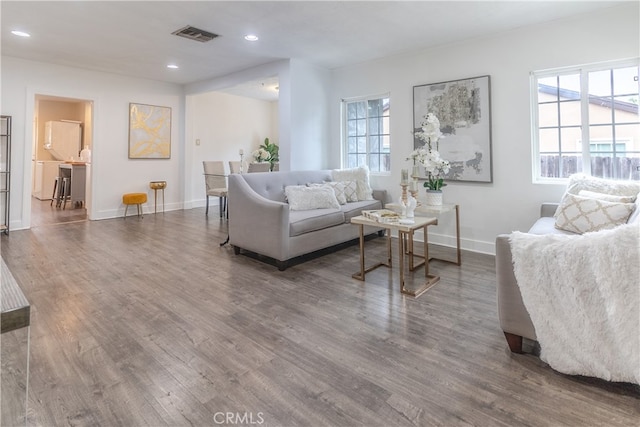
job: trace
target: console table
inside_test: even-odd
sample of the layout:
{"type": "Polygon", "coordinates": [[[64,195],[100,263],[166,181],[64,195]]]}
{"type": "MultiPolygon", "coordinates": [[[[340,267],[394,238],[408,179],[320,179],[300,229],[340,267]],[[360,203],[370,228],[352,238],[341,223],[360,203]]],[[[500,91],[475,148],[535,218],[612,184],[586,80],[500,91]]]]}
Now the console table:
{"type": "Polygon", "coordinates": [[[381,266],[392,267],[391,238],[391,232],[394,231],[398,232],[399,280],[401,293],[416,297],[420,296],[441,279],[439,277],[429,273],[427,234],[427,226],[437,224],[437,218],[419,217],[415,218],[413,224],[403,224],[398,222],[388,223],[380,222],[369,219],[363,216],[358,216],[351,219],[351,223],[359,226],[360,258],[360,271],[352,275],[353,278],[364,281],[365,279],[365,274],[381,266]],[[388,258],[386,263],[378,263],[368,268],[365,267],[364,226],[369,226],[383,228],[386,230],[387,238],[387,254],[388,258]],[[405,288],[404,256],[406,252],[409,257],[409,270],[412,271],[424,265],[425,274],[426,284],[415,290],[405,288]],[[423,260],[417,264],[414,264],[414,244],[413,239],[415,231],[423,228],[424,236],[424,257],[420,256],[423,260]]]}

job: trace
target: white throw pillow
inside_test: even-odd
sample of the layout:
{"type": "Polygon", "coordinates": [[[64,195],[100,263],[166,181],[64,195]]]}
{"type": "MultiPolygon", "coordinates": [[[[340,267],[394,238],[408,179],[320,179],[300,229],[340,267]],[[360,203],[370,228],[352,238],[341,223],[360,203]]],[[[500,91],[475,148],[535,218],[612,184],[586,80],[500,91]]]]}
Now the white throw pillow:
{"type": "Polygon", "coordinates": [[[618,203],[579,196],[567,193],[563,198],[557,210],[555,227],[564,230],[580,234],[590,232],[613,228],[619,225],[626,223],[635,206],[633,203],[618,203]]]}
{"type": "Polygon", "coordinates": [[[340,181],[343,185],[345,196],[347,202],[357,202],[358,200],[357,189],[357,185],[355,181],[340,181]]]}
{"type": "Polygon", "coordinates": [[[369,170],[367,166],[361,166],[361,167],[349,169],[332,170],[332,176],[334,181],[355,181],[357,188],[357,196],[359,201],[366,200],[373,200],[372,189],[369,182],[369,170]]]}
{"type": "Polygon", "coordinates": [[[326,182],[324,183],[311,183],[307,185],[310,187],[327,187],[331,188],[334,192],[337,200],[340,205],[343,205],[347,203],[347,200],[345,195],[344,186],[343,182],[326,182]]]}
{"type": "Polygon", "coordinates": [[[585,190],[594,192],[620,196],[626,196],[635,197],[640,191],[640,182],[635,181],[611,180],[590,176],[583,174],[574,174],[569,177],[569,182],[567,186],[567,192],[578,195],[581,190],[585,190]]]}
{"type": "Polygon", "coordinates": [[[578,195],[582,197],[586,197],[610,202],[623,203],[633,203],[637,197],[625,196],[620,196],[601,193],[585,190],[580,190],[578,195]]]}
{"type": "Polygon", "coordinates": [[[317,187],[295,186],[287,186],[285,189],[285,194],[291,210],[306,210],[330,208],[340,209],[340,205],[336,198],[334,190],[330,187],[325,186],[317,187]]]}

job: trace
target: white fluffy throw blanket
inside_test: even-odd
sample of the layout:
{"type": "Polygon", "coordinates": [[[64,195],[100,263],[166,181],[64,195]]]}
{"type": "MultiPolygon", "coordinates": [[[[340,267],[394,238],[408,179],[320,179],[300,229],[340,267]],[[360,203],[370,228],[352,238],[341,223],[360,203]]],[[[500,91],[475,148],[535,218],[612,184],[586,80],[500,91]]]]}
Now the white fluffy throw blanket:
{"type": "Polygon", "coordinates": [[[519,285],[524,303],[531,317],[541,349],[540,357],[554,369],[562,373],[597,377],[607,380],[640,384],[640,229],[636,223],[607,230],[579,235],[535,235],[517,232],[512,234],[511,241],[515,275],[519,285]]]}

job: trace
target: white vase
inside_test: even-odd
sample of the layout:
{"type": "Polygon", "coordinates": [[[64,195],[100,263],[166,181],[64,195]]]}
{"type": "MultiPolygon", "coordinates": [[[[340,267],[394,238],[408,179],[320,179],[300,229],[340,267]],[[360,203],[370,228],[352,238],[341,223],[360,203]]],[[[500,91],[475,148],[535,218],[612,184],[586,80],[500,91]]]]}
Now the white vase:
{"type": "Polygon", "coordinates": [[[426,204],[430,206],[441,206],[443,203],[443,195],[442,190],[427,190],[426,197],[426,204]]]}

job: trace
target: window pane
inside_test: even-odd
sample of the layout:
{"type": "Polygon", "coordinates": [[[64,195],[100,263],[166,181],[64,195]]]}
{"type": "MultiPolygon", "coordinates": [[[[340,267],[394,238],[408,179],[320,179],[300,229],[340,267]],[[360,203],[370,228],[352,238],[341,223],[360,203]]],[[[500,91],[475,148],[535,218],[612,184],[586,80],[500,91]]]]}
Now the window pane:
{"type": "Polygon", "coordinates": [[[382,105],[383,111],[383,116],[390,116],[390,105],[389,98],[383,98],[382,101],[383,107],[382,105]]]}
{"type": "Polygon", "coordinates": [[[386,134],[390,134],[390,119],[387,115],[387,117],[383,117],[382,122],[382,133],[386,134]]]}
{"type": "Polygon", "coordinates": [[[541,177],[554,178],[559,178],[559,162],[560,156],[556,155],[540,155],[540,173],[541,177]]]}
{"type": "Polygon", "coordinates": [[[624,96],[620,97],[614,97],[614,117],[615,123],[636,123],[640,122],[640,117],[638,113],[639,110],[637,101],[638,97],[635,97],[637,103],[629,102],[629,97],[624,96]]]}
{"type": "Polygon", "coordinates": [[[560,95],[561,99],[580,99],[581,84],[580,83],[580,74],[572,74],[570,75],[563,75],[559,77],[559,86],[561,91],[560,95]]]}
{"type": "Polygon", "coordinates": [[[366,137],[358,137],[357,140],[357,152],[360,153],[366,153],[367,151],[366,141],[366,137]]]}
{"type": "MultiPolygon", "coordinates": [[[[634,96],[639,92],[638,67],[629,67],[625,68],[613,69],[613,76],[614,82],[613,87],[614,89],[613,94],[618,96],[621,95],[629,95],[634,96]]],[[[638,101],[636,96],[636,106],[638,101]]]]}
{"type": "Polygon", "coordinates": [[[621,125],[615,125],[615,132],[616,146],[624,145],[626,151],[636,152],[640,152],[640,124],[625,124],[621,125]]]}
{"type": "Polygon", "coordinates": [[[347,121],[347,136],[354,136],[358,133],[355,132],[357,131],[356,126],[356,121],[354,120],[351,120],[347,121]]]}
{"type": "Polygon", "coordinates": [[[614,162],[612,156],[607,156],[603,154],[599,154],[591,156],[591,175],[593,176],[605,178],[615,178],[614,167],[614,162]]]}
{"type": "Polygon", "coordinates": [[[558,126],[558,103],[547,103],[545,104],[538,104],[538,118],[540,127],[545,127],[558,126]]]}
{"type": "Polygon", "coordinates": [[[640,153],[635,153],[637,154],[632,154],[622,157],[617,158],[618,170],[616,178],[619,179],[640,180],[640,153]]]}
{"type": "Polygon", "coordinates": [[[350,168],[354,168],[358,166],[358,164],[357,159],[358,159],[357,155],[353,154],[351,154],[347,156],[348,158],[347,167],[350,168]]]}
{"type": "Polygon", "coordinates": [[[348,120],[352,120],[356,119],[357,110],[357,106],[356,103],[348,103],[347,106],[347,116],[348,120]]]}
{"type": "Polygon", "coordinates": [[[612,116],[611,103],[610,98],[597,98],[597,100],[592,100],[589,104],[589,122],[592,124],[608,124],[612,123],[612,116]]]}
{"type": "Polygon", "coordinates": [[[381,157],[381,172],[390,172],[390,154],[382,154],[381,157]]]}
{"type": "Polygon", "coordinates": [[[558,129],[539,129],[539,149],[541,153],[547,153],[551,152],[558,153],[560,149],[559,142],[559,133],[558,129]]]}
{"type": "Polygon", "coordinates": [[[359,119],[357,120],[356,121],[356,135],[361,136],[367,135],[366,134],[366,119],[359,119]]]}
{"type": "Polygon", "coordinates": [[[385,152],[389,152],[390,150],[390,136],[388,135],[386,135],[382,137],[382,151],[385,152]]]}
{"type": "Polygon", "coordinates": [[[572,128],[561,128],[560,132],[560,136],[561,140],[560,146],[563,153],[581,153],[581,139],[582,137],[581,128],[577,127],[572,128]]]}
{"type": "Polygon", "coordinates": [[[380,125],[380,121],[377,117],[375,118],[370,118],[369,121],[369,133],[373,135],[373,134],[377,134],[376,135],[381,133],[380,125]]]}
{"type": "Polygon", "coordinates": [[[560,123],[562,126],[575,125],[581,125],[581,102],[579,101],[560,102],[560,123]]]}
{"type": "Polygon", "coordinates": [[[582,154],[574,154],[572,155],[561,155],[561,177],[565,178],[571,175],[582,171],[582,154]]]}
{"type": "Polygon", "coordinates": [[[609,125],[604,125],[602,126],[590,126],[589,134],[590,140],[590,144],[598,143],[602,144],[603,143],[609,144],[609,145],[613,143],[613,127],[609,125]]]}
{"type": "Polygon", "coordinates": [[[357,118],[359,119],[366,118],[366,104],[363,100],[362,102],[358,102],[356,103],[357,109],[357,118]]]}
{"type": "Polygon", "coordinates": [[[553,76],[555,77],[550,77],[538,79],[538,90],[539,102],[545,100],[552,101],[550,100],[558,101],[558,88],[557,77],[553,76]]]}
{"type": "Polygon", "coordinates": [[[357,150],[357,145],[356,138],[354,137],[349,137],[347,138],[348,142],[347,152],[350,153],[355,153],[357,150]]]}
{"type": "Polygon", "coordinates": [[[369,110],[369,116],[372,117],[377,117],[382,115],[382,102],[381,98],[376,100],[371,100],[368,102],[369,110]]]}
{"type": "Polygon", "coordinates": [[[588,75],[589,94],[594,96],[603,97],[609,97],[612,95],[611,76],[611,70],[605,70],[601,71],[590,72],[588,75]]]}
{"type": "Polygon", "coordinates": [[[380,170],[379,166],[380,164],[379,160],[379,155],[372,155],[370,156],[369,167],[371,171],[379,172],[380,170]]]}
{"type": "Polygon", "coordinates": [[[367,164],[366,162],[366,158],[367,158],[366,154],[359,154],[358,157],[358,162],[356,166],[357,167],[362,166],[367,164]]]}
{"type": "Polygon", "coordinates": [[[370,146],[370,150],[372,153],[376,153],[380,152],[380,140],[379,136],[372,136],[369,138],[370,146]]]}

